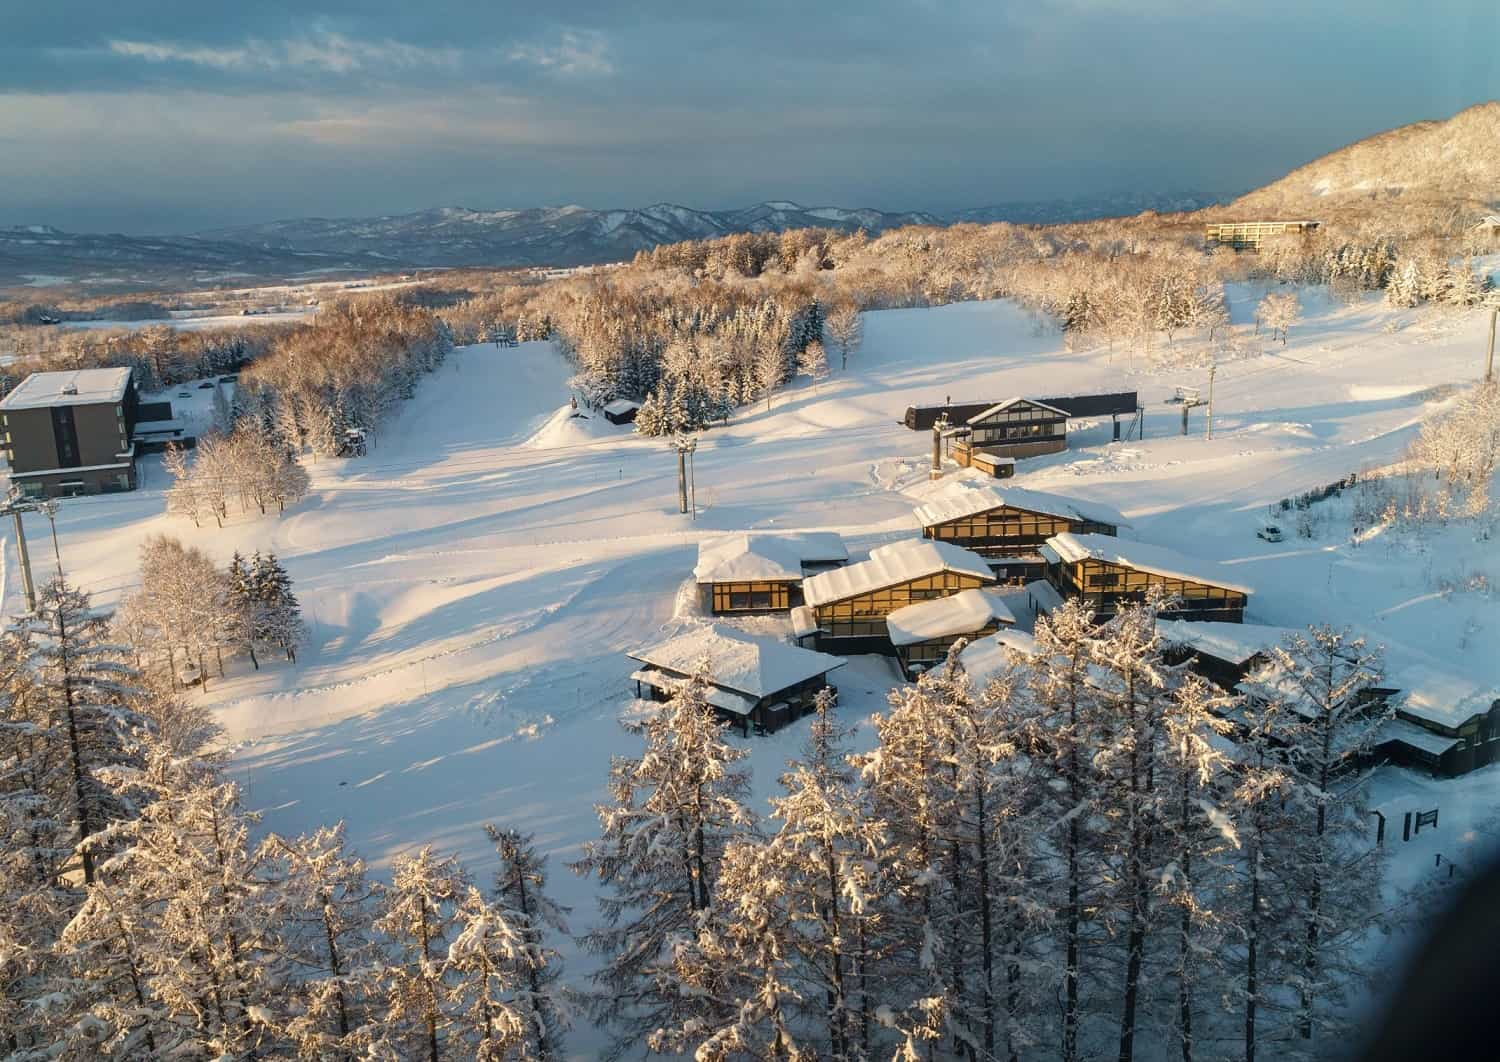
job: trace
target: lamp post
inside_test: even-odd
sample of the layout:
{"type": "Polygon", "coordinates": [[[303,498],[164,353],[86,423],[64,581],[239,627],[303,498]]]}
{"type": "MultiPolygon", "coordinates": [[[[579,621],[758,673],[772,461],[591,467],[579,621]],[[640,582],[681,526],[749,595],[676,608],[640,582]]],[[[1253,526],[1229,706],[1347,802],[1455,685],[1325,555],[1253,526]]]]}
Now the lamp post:
{"type": "Polygon", "coordinates": [[[690,460],[696,449],[696,436],[678,437],[674,444],[677,455],[678,475],[679,511],[687,514],[690,510],[690,497],[691,503],[692,520],[696,520],[695,476],[690,476],[690,460]]]}
{"type": "Polygon", "coordinates": [[[37,509],[45,515],[49,521],[51,536],[57,568],[58,575],[60,579],[63,573],[56,529],[55,521],[59,508],[59,503],[54,499],[47,498],[37,502],[37,509]]]}
{"type": "Polygon", "coordinates": [[[18,556],[21,568],[23,588],[27,601],[28,611],[32,613],[36,612],[36,594],[22,519],[22,513],[37,510],[37,505],[27,500],[13,487],[0,508],[0,515],[12,515],[14,522],[18,556]]]}

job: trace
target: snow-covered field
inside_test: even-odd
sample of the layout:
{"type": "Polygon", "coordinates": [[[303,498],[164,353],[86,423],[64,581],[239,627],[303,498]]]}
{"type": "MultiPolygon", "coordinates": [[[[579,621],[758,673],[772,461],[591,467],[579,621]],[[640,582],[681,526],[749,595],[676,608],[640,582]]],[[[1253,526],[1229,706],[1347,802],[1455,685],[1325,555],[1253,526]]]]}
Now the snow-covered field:
{"type": "MultiPolygon", "coordinates": [[[[67,573],[107,604],[136,580],[136,546],[149,533],[170,532],[226,561],[233,550],[275,550],[291,570],[312,637],[296,664],[273,663],[256,673],[239,662],[207,691],[233,746],[232,770],[269,828],[288,833],[343,818],[351,842],[378,867],[424,841],[462,854],[477,875],[490,866],[482,823],[498,821],[533,829],[552,862],[557,899],[575,906],[575,928],[593,921],[590,887],[561,867],[598,828],[591,805],[602,796],[610,754],[633,749],[614,721],[630,698],[625,652],[700,621],[685,588],[701,536],[729,529],[839,530],[855,552],[916,532],[909,491],[925,484],[929,438],[897,423],[908,404],[1136,388],[1146,408],[1145,438],[1111,443],[1109,422],[1073,423],[1068,452],[1021,463],[1016,484],[1108,502],[1131,519],[1130,536],[1221,561],[1255,590],[1249,618],[1277,625],[1358,621],[1388,643],[1426,654],[1479,682],[1500,686],[1500,607],[1485,591],[1442,593],[1445,578],[1481,572],[1500,582],[1496,550],[1461,529],[1418,543],[1377,537],[1353,547],[1338,526],[1271,545],[1253,534],[1272,501],[1396,459],[1440,388],[1474,380],[1482,369],[1484,318],[1425,311],[1391,312],[1375,301],[1342,307],[1311,291],[1288,345],[1219,368],[1213,439],[1180,436],[1179,408],[1165,403],[1176,385],[1207,386],[1204,369],[1163,370],[1125,348],[1074,353],[1005,301],[871,313],[849,371],[778,394],[701,437],[696,459],[698,519],[676,512],[675,461],[667,446],[602,422],[569,417],[564,383],[570,371],[545,343],[462,348],[380,432],[367,459],[311,464],[312,493],[281,518],[238,518],[222,532],[165,516],[159,466],[136,494],[65,501],[57,526],[67,573]]],[[[1452,783],[1392,774],[1380,782],[1388,814],[1441,805],[1443,826],[1394,856],[1392,883],[1418,884],[1431,872],[1433,849],[1462,862],[1500,796],[1500,775],[1493,767],[1452,783]]],[[[897,671],[883,658],[856,658],[837,678],[850,720],[879,709],[897,671]]],[[[751,742],[757,790],[770,793],[782,761],[802,740],[796,727],[751,742]]],[[[1247,322],[1257,293],[1238,290],[1234,319],[1247,322]]]]}

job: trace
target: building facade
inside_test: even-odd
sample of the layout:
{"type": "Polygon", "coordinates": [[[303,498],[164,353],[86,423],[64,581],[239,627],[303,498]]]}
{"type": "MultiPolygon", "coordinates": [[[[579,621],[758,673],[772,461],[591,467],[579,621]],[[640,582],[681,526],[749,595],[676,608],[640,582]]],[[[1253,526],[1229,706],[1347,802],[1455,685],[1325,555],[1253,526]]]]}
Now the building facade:
{"type": "Polygon", "coordinates": [[[1062,533],[1116,535],[1120,526],[1127,526],[1122,515],[1106,506],[1017,488],[973,488],[959,484],[915,510],[925,538],[955,543],[988,559],[1000,582],[1018,585],[1044,576],[1046,566],[1039,549],[1047,540],[1062,533]]]}
{"type": "Polygon", "coordinates": [[[1066,449],[1067,412],[1034,399],[1012,398],[982,411],[967,421],[968,435],[955,440],[952,453],[956,462],[967,467],[972,463],[974,453],[980,451],[999,457],[1023,458],[1058,452],[1066,449]]]}
{"type": "Polygon", "coordinates": [[[876,548],[867,560],[811,577],[803,583],[804,597],[816,624],[815,643],[819,650],[861,653],[868,652],[893,653],[885,619],[894,611],[917,602],[946,597],[993,583],[996,578],[981,556],[952,544],[915,539],[876,548]]]}
{"type": "Polygon", "coordinates": [[[1100,619],[1111,617],[1125,605],[1143,601],[1152,587],[1161,590],[1172,601],[1164,615],[1177,619],[1242,622],[1252,588],[1223,577],[1217,563],[1136,542],[1121,542],[1108,536],[1063,534],[1054,537],[1041,547],[1047,578],[1064,598],[1076,598],[1093,610],[1100,619]]]}
{"type": "Polygon", "coordinates": [[[1300,220],[1296,221],[1257,221],[1218,223],[1205,225],[1205,239],[1212,244],[1229,246],[1237,250],[1259,251],[1265,239],[1288,234],[1306,234],[1315,231],[1320,224],[1315,221],[1300,220]]]}
{"type": "Polygon", "coordinates": [[[802,583],[807,576],[842,565],[849,557],[842,537],[830,531],[782,535],[743,533],[727,535],[700,542],[698,563],[694,570],[701,609],[712,614],[751,614],[786,610],[803,604],[802,583]]]}
{"type": "Polygon", "coordinates": [[[131,490],[137,486],[135,452],[132,436],[137,417],[137,399],[130,368],[33,373],[0,402],[0,431],[13,485],[28,497],[55,497],[131,490]]]}

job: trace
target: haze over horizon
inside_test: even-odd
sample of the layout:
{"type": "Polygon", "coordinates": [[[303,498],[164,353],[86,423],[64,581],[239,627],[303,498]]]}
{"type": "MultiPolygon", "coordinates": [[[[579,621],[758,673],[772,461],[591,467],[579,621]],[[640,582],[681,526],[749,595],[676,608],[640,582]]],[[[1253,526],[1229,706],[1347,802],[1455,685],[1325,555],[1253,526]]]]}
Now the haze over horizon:
{"type": "Polygon", "coordinates": [[[47,5],[27,1],[0,16],[0,226],[46,222],[70,230],[169,234],[290,217],[404,213],[444,204],[496,209],[577,203],[601,209],[668,201],[715,210],[768,200],[941,213],[998,202],[1189,190],[1224,196],[1257,186],[1350,141],[1421,118],[1441,118],[1500,93],[1500,7],[1484,0],[1368,5],[1332,0],[1314,12],[1291,0],[1269,0],[1251,9],[1214,0],[1054,0],[954,3],[873,0],[808,7],[794,2],[683,5],[645,0],[626,13],[601,0],[483,6],[442,0],[416,6],[384,0],[272,0],[239,10],[181,0],[63,0],[47,5]]]}

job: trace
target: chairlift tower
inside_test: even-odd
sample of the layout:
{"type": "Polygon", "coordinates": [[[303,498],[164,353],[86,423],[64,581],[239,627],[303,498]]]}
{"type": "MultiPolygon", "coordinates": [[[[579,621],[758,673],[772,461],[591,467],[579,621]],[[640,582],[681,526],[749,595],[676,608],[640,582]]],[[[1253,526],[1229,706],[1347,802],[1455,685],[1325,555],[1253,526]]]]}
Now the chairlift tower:
{"type": "Polygon", "coordinates": [[[679,509],[681,513],[692,512],[692,520],[696,519],[695,471],[692,460],[696,450],[697,440],[695,436],[679,437],[674,445],[677,454],[679,509]]]}

